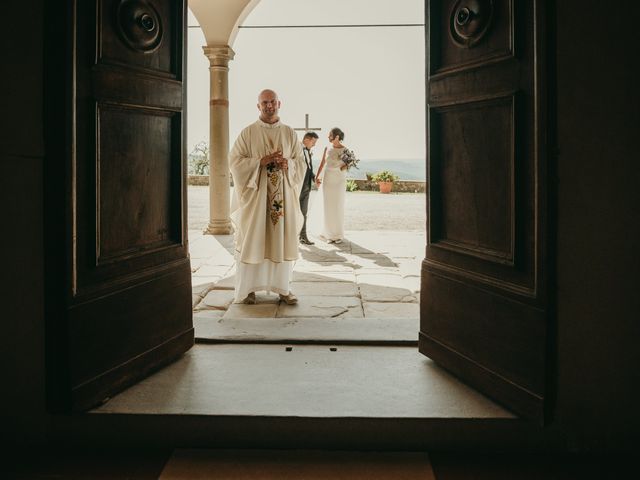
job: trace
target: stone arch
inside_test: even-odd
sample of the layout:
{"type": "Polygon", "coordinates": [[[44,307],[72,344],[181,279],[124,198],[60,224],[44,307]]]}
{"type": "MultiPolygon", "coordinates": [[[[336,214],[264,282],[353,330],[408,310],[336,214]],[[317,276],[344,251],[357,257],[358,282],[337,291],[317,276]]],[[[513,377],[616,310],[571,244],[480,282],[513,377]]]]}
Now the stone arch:
{"type": "Polygon", "coordinates": [[[237,35],[239,26],[247,17],[261,0],[188,0],[189,7],[199,23],[206,39],[207,46],[227,46],[231,47],[237,35]]]}

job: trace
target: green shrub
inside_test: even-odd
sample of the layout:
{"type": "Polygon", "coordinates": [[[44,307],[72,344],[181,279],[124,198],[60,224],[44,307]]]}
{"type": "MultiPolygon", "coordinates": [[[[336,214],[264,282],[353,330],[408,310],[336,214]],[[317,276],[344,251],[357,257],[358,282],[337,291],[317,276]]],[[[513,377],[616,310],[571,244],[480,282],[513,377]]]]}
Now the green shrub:
{"type": "Polygon", "coordinates": [[[348,180],[346,183],[346,191],[351,192],[357,191],[358,189],[358,184],[353,180],[348,180]]]}
{"type": "Polygon", "coordinates": [[[393,182],[399,180],[399,177],[390,171],[386,170],[374,174],[371,178],[373,182],[393,182]]]}

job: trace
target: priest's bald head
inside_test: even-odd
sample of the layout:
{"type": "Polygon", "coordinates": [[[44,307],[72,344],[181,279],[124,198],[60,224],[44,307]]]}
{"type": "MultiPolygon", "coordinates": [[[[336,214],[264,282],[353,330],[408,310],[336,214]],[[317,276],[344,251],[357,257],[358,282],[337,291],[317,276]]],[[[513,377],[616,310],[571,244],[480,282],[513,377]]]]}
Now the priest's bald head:
{"type": "Polygon", "coordinates": [[[275,123],[280,120],[278,113],[281,104],[275,91],[268,89],[261,91],[258,97],[258,102],[257,106],[260,112],[260,120],[266,123],[275,123]]]}

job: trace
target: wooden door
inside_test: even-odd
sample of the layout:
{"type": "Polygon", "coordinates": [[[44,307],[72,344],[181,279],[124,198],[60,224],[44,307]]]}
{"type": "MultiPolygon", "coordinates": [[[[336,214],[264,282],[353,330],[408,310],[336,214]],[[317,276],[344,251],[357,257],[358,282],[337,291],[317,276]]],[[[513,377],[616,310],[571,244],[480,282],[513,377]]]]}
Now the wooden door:
{"type": "Polygon", "coordinates": [[[550,256],[547,239],[548,225],[546,153],[547,130],[545,84],[545,14],[543,1],[487,0],[432,0],[427,3],[427,30],[428,226],[426,257],[422,269],[420,351],[481,391],[525,417],[542,419],[545,394],[546,346],[548,334],[550,256]]]}
{"type": "Polygon", "coordinates": [[[182,0],[71,0],[48,10],[49,37],[46,96],[48,129],[48,159],[45,196],[47,223],[47,340],[50,407],[55,410],[82,410],[95,405],[192,347],[191,282],[186,231],[184,42],[186,1],[182,0]]]}

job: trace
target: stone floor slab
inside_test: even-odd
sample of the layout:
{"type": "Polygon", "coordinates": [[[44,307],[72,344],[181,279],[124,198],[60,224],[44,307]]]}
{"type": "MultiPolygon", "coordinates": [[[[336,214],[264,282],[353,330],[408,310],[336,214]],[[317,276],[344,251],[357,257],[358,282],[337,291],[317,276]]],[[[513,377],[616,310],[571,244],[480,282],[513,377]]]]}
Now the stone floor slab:
{"type": "Polygon", "coordinates": [[[300,255],[301,259],[311,262],[344,262],[347,260],[344,255],[336,251],[325,250],[323,249],[311,247],[313,249],[300,249],[300,255]]]}
{"type": "Polygon", "coordinates": [[[410,289],[388,286],[364,284],[360,284],[359,287],[360,294],[363,302],[387,302],[410,303],[416,303],[418,300],[415,294],[410,289]]]}
{"type": "Polygon", "coordinates": [[[405,288],[405,282],[402,276],[397,272],[386,271],[373,273],[356,271],[357,281],[360,286],[364,284],[386,286],[398,288],[405,288]]]}
{"type": "Polygon", "coordinates": [[[421,288],[421,278],[418,276],[406,276],[404,277],[403,278],[403,285],[408,289],[415,293],[419,293],[421,288]]]}
{"type": "Polygon", "coordinates": [[[356,283],[356,275],[352,272],[326,272],[318,273],[297,271],[294,269],[292,276],[292,282],[347,282],[356,283]]]}
{"type": "Polygon", "coordinates": [[[231,304],[229,308],[226,312],[223,317],[224,320],[243,318],[274,318],[278,309],[278,304],[274,303],[260,303],[255,305],[237,304],[231,304]]]}
{"type": "Polygon", "coordinates": [[[192,288],[192,294],[202,297],[210,290],[214,288],[214,282],[208,282],[210,283],[205,283],[197,285],[193,285],[192,288]]]}
{"type": "Polygon", "coordinates": [[[204,257],[200,258],[190,258],[190,262],[191,272],[193,273],[195,272],[211,258],[212,257],[204,257]]]}
{"type": "Polygon", "coordinates": [[[213,275],[217,276],[222,277],[226,276],[231,269],[231,265],[224,265],[204,264],[199,268],[195,274],[198,276],[209,276],[213,275]]]}
{"type": "Polygon", "coordinates": [[[198,295],[192,294],[192,309],[195,309],[200,302],[201,304],[202,298],[202,297],[198,295]]]}
{"type": "Polygon", "coordinates": [[[298,260],[294,266],[294,270],[302,272],[320,273],[329,272],[346,272],[348,273],[353,272],[353,267],[349,265],[345,265],[346,262],[335,262],[331,263],[323,262],[312,262],[298,260]]]}
{"type": "Polygon", "coordinates": [[[321,282],[291,282],[290,286],[291,290],[295,295],[300,296],[358,296],[358,289],[355,283],[337,282],[321,282]]]}
{"type": "Polygon", "coordinates": [[[375,231],[349,231],[345,233],[353,243],[352,248],[352,253],[381,253],[389,256],[408,257],[413,257],[424,256],[424,247],[426,244],[426,235],[424,231],[388,231],[377,230],[375,231]]]}
{"type": "Polygon", "coordinates": [[[361,303],[359,298],[355,297],[329,296],[298,296],[299,302],[295,305],[280,304],[277,314],[277,318],[284,318],[321,317],[330,318],[339,316],[361,318],[363,314],[361,303]]]}
{"type": "Polygon", "coordinates": [[[354,268],[354,272],[357,276],[366,275],[391,275],[402,276],[398,268],[394,267],[366,267],[358,266],[354,268]]]}
{"type": "Polygon", "coordinates": [[[393,259],[385,255],[381,254],[364,254],[360,255],[349,255],[348,257],[351,262],[358,265],[362,268],[390,268],[397,269],[398,265],[393,259]]]}
{"type": "Polygon", "coordinates": [[[222,310],[198,310],[193,313],[194,325],[197,318],[198,319],[206,320],[209,322],[216,322],[222,318],[226,311],[222,310]]]}
{"type": "Polygon", "coordinates": [[[226,310],[233,301],[234,299],[234,291],[230,290],[210,290],[202,300],[198,306],[198,309],[213,309],[226,310]]]}
{"type": "Polygon", "coordinates": [[[231,289],[231,290],[235,289],[235,274],[231,274],[217,280],[214,287],[217,289],[231,289]]]}
{"type": "Polygon", "coordinates": [[[189,252],[191,258],[204,258],[213,256],[223,251],[225,247],[213,236],[199,234],[201,235],[189,235],[189,252]]]}
{"type": "Polygon", "coordinates": [[[398,318],[396,317],[416,318],[420,317],[419,303],[387,303],[365,302],[364,301],[363,306],[365,318],[398,318]]]}
{"type": "Polygon", "coordinates": [[[410,259],[399,259],[395,256],[394,260],[398,265],[399,270],[402,276],[420,276],[421,272],[422,262],[422,258],[410,259]]]}
{"type": "Polygon", "coordinates": [[[220,280],[221,276],[202,276],[195,274],[192,277],[192,288],[199,288],[206,285],[213,284],[220,280]]]}
{"type": "Polygon", "coordinates": [[[382,249],[384,251],[379,251],[373,250],[368,247],[366,247],[357,243],[353,242],[352,244],[351,253],[354,254],[383,254],[388,253],[382,249]]]}
{"type": "Polygon", "coordinates": [[[225,251],[224,251],[216,255],[205,260],[205,265],[224,266],[230,267],[235,265],[235,260],[232,255],[229,254],[225,251]]]}

